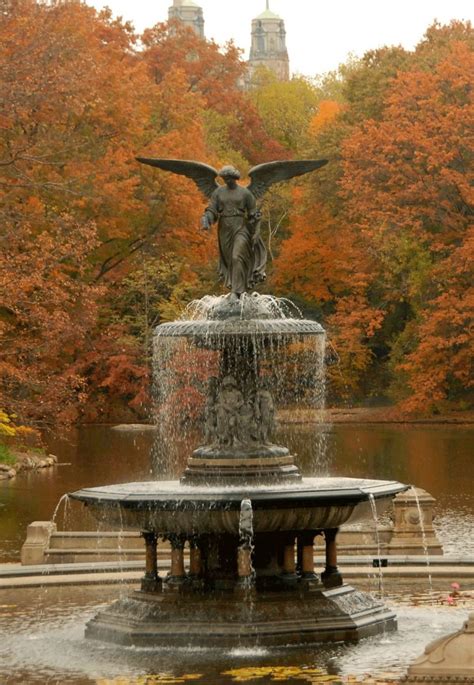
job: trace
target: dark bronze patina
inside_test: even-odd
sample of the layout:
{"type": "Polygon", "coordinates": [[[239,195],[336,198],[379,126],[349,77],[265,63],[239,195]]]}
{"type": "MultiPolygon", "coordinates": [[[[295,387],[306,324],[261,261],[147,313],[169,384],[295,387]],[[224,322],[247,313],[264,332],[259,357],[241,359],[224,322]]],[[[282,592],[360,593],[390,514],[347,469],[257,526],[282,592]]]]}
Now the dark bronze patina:
{"type": "Polygon", "coordinates": [[[251,182],[247,187],[239,185],[240,172],[232,166],[225,166],[219,171],[208,165],[194,161],[165,159],[153,159],[137,157],[139,162],[188,177],[193,181],[209,203],[203,215],[201,225],[204,230],[209,230],[213,223],[218,222],[219,266],[219,273],[226,286],[231,290],[232,298],[237,300],[243,293],[252,289],[259,283],[265,280],[265,273],[267,257],[266,249],[260,234],[261,213],[257,206],[257,201],[261,199],[272,185],[317,170],[326,164],[328,160],[275,161],[259,165],[250,170],[249,175],[251,182]],[[219,175],[224,181],[225,185],[219,185],[216,180],[219,175]]]}
{"type": "MultiPolygon", "coordinates": [[[[109,522],[126,529],[141,529],[145,541],[146,565],[141,589],[109,606],[87,624],[86,637],[137,646],[189,645],[211,647],[298,645],[324,641],[354,641],[396,628],[395,614],[376,599],[345,584],[338,567],[336,538],[340,526],[374,508],[382,511],[394,495],[408,487],[398,482],[302,476],[288,447],[274,443],[276,410],[283,397],[278,388],[277,364],[290,359],[294,346],[309,354],[311,373],[294,376],[295,385],[319,383],[313,364],[322,363],[324,329],[314,321],[287,316],[279,304],[269,305],[268,296],[255,294],[239,297],[264,277],[266,254],[260,235],[260,215],[256,204],[271,184],[313,171],[325,164],[325,160],[274,162],[254,167],[249,187],[238,186],[239,171],[229,166],[219,171],[195,162],[139,158],[141,162],[190,177],[209,200],[201,224],[205,230],[218,221],[220,271],[232,294],[218,299],[201,318],[160,324],[155,331],[155,359],[158,370],[173,362],[173,354],[184,367],[194,359],[196,350],[209,352],[214,361],[204,382],[199,379],[199,392],[206,394],[202,420],[204,443],[190,454],[181,481],[153,481],[83,489],[70,496],[85,503],[101,522],[106,511],[109,522]],[[166,577],[159,577],[157,558],[158,539],[169,547],[170,572],[166,577]],[[319,573],[314,557],[315,539],[324,538],[325,558],[319,573]],[[222,187],[216,183],[218,174],[226,181],[222,187]]],[[[164,382],[164,402],[170,386],[164,382]]]]}

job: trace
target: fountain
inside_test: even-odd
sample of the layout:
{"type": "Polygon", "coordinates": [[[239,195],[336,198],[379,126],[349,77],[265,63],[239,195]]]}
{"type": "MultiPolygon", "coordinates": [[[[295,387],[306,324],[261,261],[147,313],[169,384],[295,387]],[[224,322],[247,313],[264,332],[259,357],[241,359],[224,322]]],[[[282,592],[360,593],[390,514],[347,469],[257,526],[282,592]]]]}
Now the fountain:
{"type": "Polygon", "coordinates": [[[222,275],[230,282],[231,295],[215,298],[208,297],[195,304],[188,318],[157,326],[154,343],[161,445],[172,453],[182,430],[175,401],[201,403],[204,443],[189,455],[180,480],[142,482],[83,489],[70,495],[85,504],[97,518],[127,529],[141,529],[146,549],[146,568],[140,589],[100,612],[86,627],[87,638],[139,646],[187,645],[200,646],[251,646],[298,645],[321,641],[351,641],[396,628],[396,617],[379,600],[344,583],[337,565],[336,537],[340,526],[370,512],[370,503],[380,513],[405,486],[397,482],[345,478],[303,477],[289,448],[274,443],[276,406],[289,397],[306,396],[314,406],[321,398],[325,333],[318,323],[302,318],[289,304],[275,298],[245,292],[258,273],[262,275],[264,251],[258,232],[259,217],[253,196],[259,197],[271,183],[317,169],[323,161],[275,162],[252,169],[249,190],[235,184],[236,170],[226,167],[221,172],[227,187],[213,185],[218,172],[201,164],[172,160],[139,160],[193,177],[207,175],[207,194],[212,200],[202,222],[205,229],[218,217],[222,275]],[[161,539],[170,543],[170,573],[165,579],[158,574],[157,546],[161,539]],[[319,575],[314,568],[313,547],[316,536],[324,537],[326,566],[319,575]],[[233,246],[224,246],[229,234],[233,236],[233,246]]]}

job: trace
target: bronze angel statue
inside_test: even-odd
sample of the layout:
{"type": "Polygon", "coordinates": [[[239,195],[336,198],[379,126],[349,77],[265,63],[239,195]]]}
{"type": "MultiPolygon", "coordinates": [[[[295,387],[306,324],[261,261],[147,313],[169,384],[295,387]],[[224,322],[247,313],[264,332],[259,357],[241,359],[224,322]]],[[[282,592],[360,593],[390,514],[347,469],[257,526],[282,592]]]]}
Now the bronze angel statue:
{"type": "Polygon", "coordinates": [[[249,175],[251,182],[247,187],[239,185],[240,172],[232,166],[225,166],[219,171],[208,165],[194,161],[167,159],[153,159],[136,157],[140,163],[146,164],[190,178],[209,202],[201,221],[202,228],[208,231],[213,223],[218,222],[219,272],[226,286],[231,290],[231,298],[238,299],[243,294],[265,279],[265,272],[267,256],[266,249],[260,234],[261,213],[256,202],[262,198],[271,185],[314,171],[325,165],[328,160],[275,161],[258,165],[250,170],[249,175]],[[218,185],[217,177],[221,177],[225,185],[218,185]]]}

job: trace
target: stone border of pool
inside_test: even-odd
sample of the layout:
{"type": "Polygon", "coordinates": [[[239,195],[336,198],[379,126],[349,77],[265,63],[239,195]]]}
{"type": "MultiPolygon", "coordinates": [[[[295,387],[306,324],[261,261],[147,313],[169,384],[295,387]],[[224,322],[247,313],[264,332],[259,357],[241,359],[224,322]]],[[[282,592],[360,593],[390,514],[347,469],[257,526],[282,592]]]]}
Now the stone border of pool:
{"type": "MultiPolygon", "coordinates": [[[[377,565],[379,561],[372,556],[342,556],[337,560],[344,569],[344,577],[350,580],[366,581],[376,585],[382,576],[386,589],[394,582],[417,579],[421,581],[425,579],[428,588],[428,571],[434,585],[441,581],[445,589],[450,582],[460,582],[464,590],[474,590],[474,557],[448,557],[432,556],[427,558],[418,556],[399,556],[383,557],[380,569],[377,565]]],[[[144,563],[140,561],[104,562],[36,565],[26,566],[19,563],[0,564],[0,589],[28,587],[126,583],[139,583],[142,576],[144,563]]],[[[170,568],[166,560],[159,560],[159,569],[165,572],[170,568]]],[[[324,559],[319,555],[314,557],[315,565],[323,565],[324,559]]]]}

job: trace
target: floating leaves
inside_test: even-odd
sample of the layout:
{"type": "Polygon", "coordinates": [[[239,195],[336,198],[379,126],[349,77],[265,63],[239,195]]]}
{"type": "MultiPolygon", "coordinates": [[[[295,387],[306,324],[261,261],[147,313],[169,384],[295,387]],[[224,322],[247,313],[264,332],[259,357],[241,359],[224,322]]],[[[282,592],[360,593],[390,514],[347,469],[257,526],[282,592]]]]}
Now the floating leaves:
{"type": "Polygon", "coordinates": [[[326,683],[343,684],[339,676],[328,675],[325,671],[318,669],[303,668],[296,666],[269,666],[267,667],[250,667],[230,670],[223,673],[223,675],[231,676],[233,682],[247,682],[265,678],[265,682],[288,682],[289,679],[303,681],[309,683],[326,683]]]}
{"type": "Polygon", "coordinates": [[[126,677],[120,677],[113,679],[97,679],[97,685],[179,685],[199,680],[205,676],[201,674],[194,673],[177,676],[170,673],[162,672],[164,673],[150,674],[130,678],[126,677]]]}

